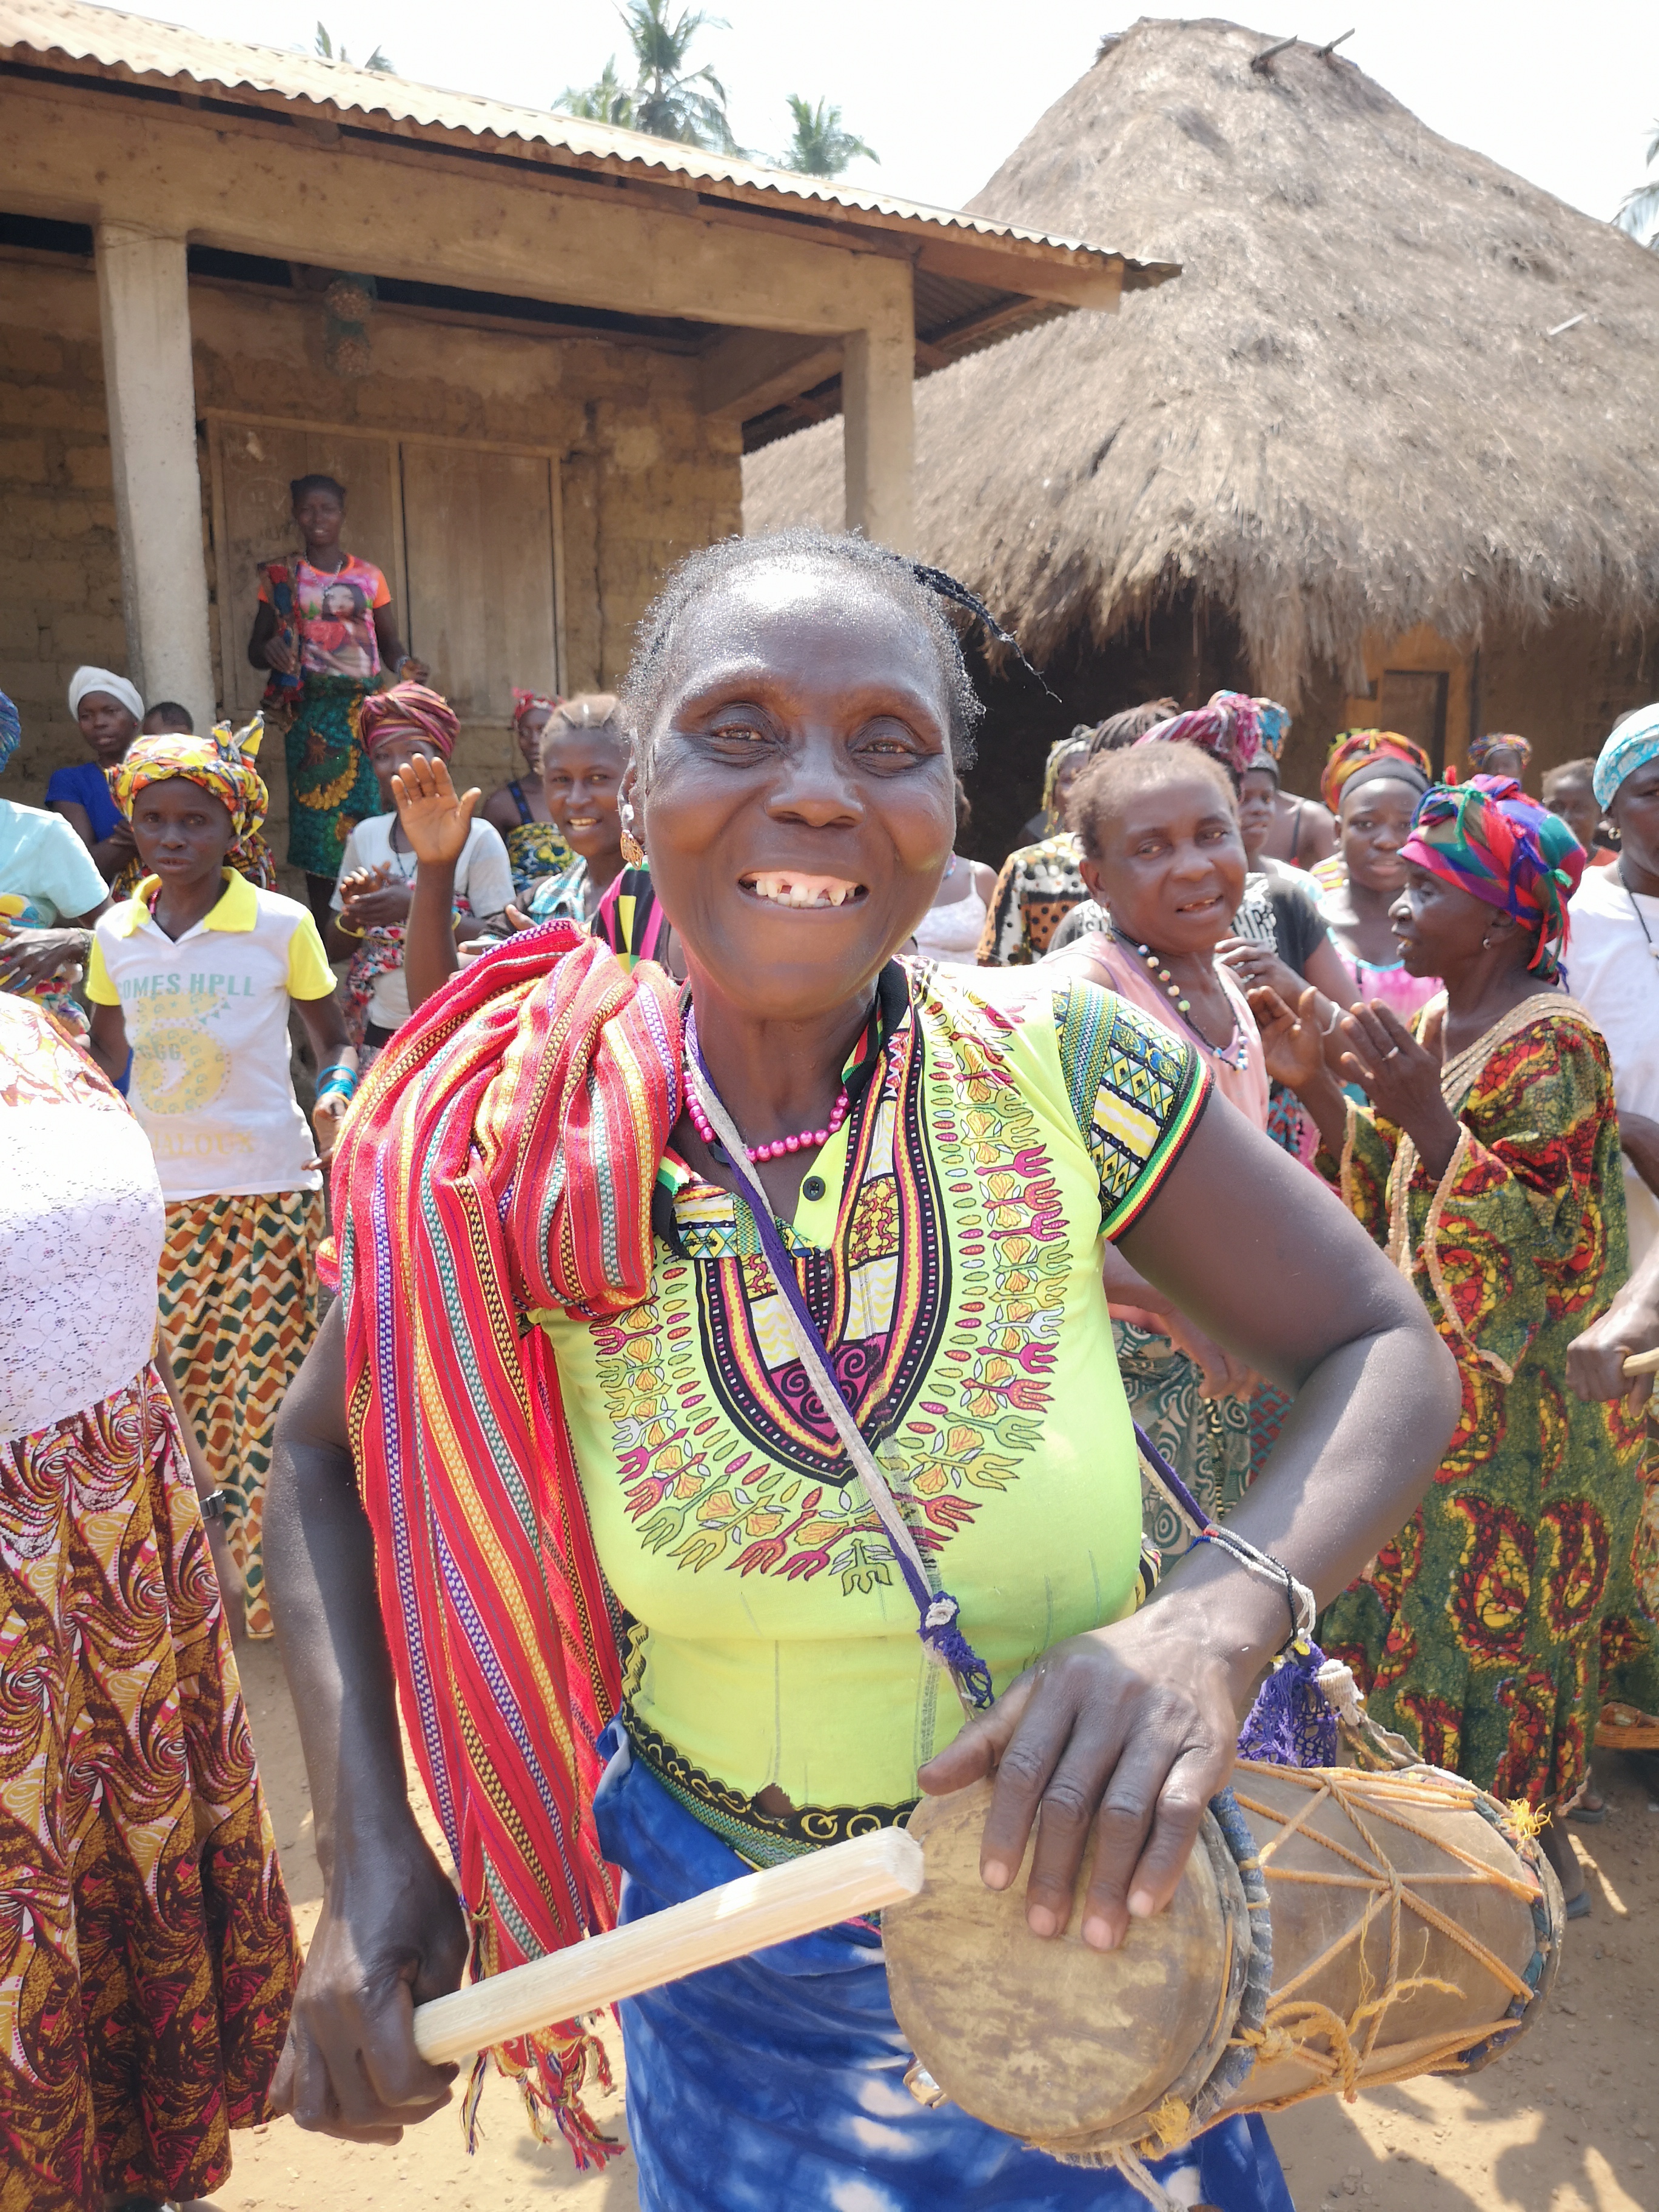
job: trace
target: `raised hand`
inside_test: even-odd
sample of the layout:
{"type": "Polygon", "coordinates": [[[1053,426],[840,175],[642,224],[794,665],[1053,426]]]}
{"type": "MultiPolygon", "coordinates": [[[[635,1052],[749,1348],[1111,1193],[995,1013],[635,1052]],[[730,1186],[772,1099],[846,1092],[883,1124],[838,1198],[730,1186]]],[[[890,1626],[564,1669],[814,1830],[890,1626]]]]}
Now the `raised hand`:
{"type": "Polygon", "coordinates": [[[421,865],[453,866],[464,852],[475,810],[483,794],[477,787],[457,795],[446,762],[416,752],[407,767],[392,776],[392,791],[404,835],[421,865]]]}
{"type": "Polygon", "coordinates": [[[1426,1167],[1436,1177],[1444,1173],[1456,1148],[1461,1125],[1447,1106],[1441,1091],[1442,1061],[1437,1054],[1425,1048],[1383,1001],[1360,1001],[1342,1018],[1338,1029],[1343,1042],[1340,1065],[1343,1073],[1363,1087],[1378,1114],[1402,1128],[1413,1140],[1426,1167]]]}
{"type": "Polygon", "coordinates": [[[1319,994],[1310,986],[1294,994],[1295,1011],[1276,985],[1259,984],[1249,989],[1247,998],[1261,1034],[1266,1066],[1271,1078],[1302,1095],[1317,1085],[1324,1070],[1323,1039],[1315,1016],[1319,994]]]}
{"type": "Polygon", "coordinates": [[[1288,1003],[1294,1003],[1302,994],[1302,979],[1279,957],[1270,945],[1237,937],[1221,939],[1216,947],[1215,957],[1227,966],[1248,993],[1257,988],[1273,991],[1288,1003]]]}

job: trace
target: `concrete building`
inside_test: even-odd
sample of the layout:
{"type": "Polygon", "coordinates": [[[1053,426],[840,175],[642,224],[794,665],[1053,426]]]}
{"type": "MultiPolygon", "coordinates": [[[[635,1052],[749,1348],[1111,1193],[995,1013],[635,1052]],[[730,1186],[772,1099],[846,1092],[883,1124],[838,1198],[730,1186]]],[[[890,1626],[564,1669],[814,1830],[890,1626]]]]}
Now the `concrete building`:
{"type": "Polygon", "coordinates": [[[1112,310],[1121,292],[1176,273],[1087,245],[769,170],[538,110],[506,106],[307,57],[229,43],[68,0],[0,0],[0,472],[9,524],[0,586],[0,684],[22,708],[27,741],[8,781],[13,797],[36,800],[52,767],[81,756],[63,687],[83,659],[125,670],[149,697],[251,714],[264,679],[246,659],[259,562],[294,548],[287,480],[322,468],[349,486],[347,543],[388,575],[403,634],[463,715],[465,773],[489,780],[508,769],[511,688],[611,688],[623,670],[633,627],[666,566],[686,550],[740,528],[742,452],[781,426],[842,413],[848,524],[901,547],[912,537],[912,377],[1069,309],[1112,310]]]}

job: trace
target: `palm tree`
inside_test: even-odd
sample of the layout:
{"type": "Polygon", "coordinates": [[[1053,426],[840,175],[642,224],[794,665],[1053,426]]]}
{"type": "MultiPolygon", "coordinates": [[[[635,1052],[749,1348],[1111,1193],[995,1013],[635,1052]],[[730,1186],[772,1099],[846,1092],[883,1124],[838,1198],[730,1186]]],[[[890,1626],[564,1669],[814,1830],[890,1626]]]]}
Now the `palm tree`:
{"type": "Polygon", "coordinates": [[[600,78],[587,88],[568,88],[556,104],[558,109],[572,116],[627,129],[636,128],[633,95],[617,78],[615,56],[608,60],[600,78]]]}
{"type": "MultiPolygon", "coordinates": [[[[1659,179],[1631,191],[1614,219],[1617,228],[1659,252],[1659,179]]],[[[1655,124],[1655,136],[1647,149],[1646,161],[1650,168],[1659,155],[1659,124],[1655,124]]]]}
{"type": "Polygon", "coordinates": [[[821,99],[815,108],[799,94],[790,94],[787,100],[794,123],[794,138],[779,158],[781,167],[799,173],[826,178],[838,177],[854,160],[862,158],[878,162],[880,158],[866,143],[842,127],[842,110],[821,99]]]}
{"type": "MultiPolygon", "coordinates": [[[[316,27],[315,51],[319,57],[346,65],[352,65],[352,58],[343,43],[336,44],[324,22],[319,20],[316,27]]],[[[374,73],[395,74],[394,65],[378,44],[374,52],[362,67],[374,73]]]]}
{"type": "Polygon", "coordinates": [[[567,112],[590,118],[624,123],[619,108],[629,108],[625,126],[659,138],[732,154],[738,151],[727,117],[726,90],[708,65],[690,72],[685,66],[693,40],[703,27],[726,27],[722,21],[697,10],[684,9],[676,20],[669,19],[669,0],[628,0],[620,12],[635,59],[635,82],[630,94],[623,90],[616,77],[614,57],[593,87],[566,91],[558,104],[567,112]]]}

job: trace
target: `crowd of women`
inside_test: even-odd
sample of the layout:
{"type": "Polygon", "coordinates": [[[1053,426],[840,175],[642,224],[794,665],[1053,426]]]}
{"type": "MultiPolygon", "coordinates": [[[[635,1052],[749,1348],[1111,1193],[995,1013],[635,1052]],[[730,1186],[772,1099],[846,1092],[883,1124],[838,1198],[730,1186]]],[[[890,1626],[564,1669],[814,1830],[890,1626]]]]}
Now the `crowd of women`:
{"type": "MultiPolygon", "coordinates": [[[[258,722],[199,736],[109,671],[81,670],[70,696],[91,757],[54,778],[45,811],[0,803],[0,1188],[9,1262],[0,1279],[0,1565],[9,1694],[0,1714],[0,1973],[17,2028],[0,2061],[0,2208],[144,2208],[202,2196],[228,2172],[228,2130],[270,2118],[381,2142],[449,2100],[454,2072],[417,2056],[410,2019],[422,2000],[992,1777],[983,1878],[1024,1884],[1029,1927],[1109,1949],[1170,1898],[1255,1687],[1289,1647],[1284,1588],[1304,1583],[1379,1718],[1435,1762],[1535,1811],[1573,1915],[1590,1910],[1564,1822],[1605,1818],[1590,1767],[1603,1710],[1659,1713],[1659,1455],[1622,1358],[1659,1340],[1659,706],[1527,795],[1525,740],[1487,738],[1455,781],[1398,733],[1350,731],[1331,746],[1316,804],[1282,788],[1285,709],[1238,693],[1134,706],[1054,749],[1031,839],[994,872],[962,852],[978,702],[958,633],[984,611],[963,588],[858,539],[804,532],[720,544],[682,563],[647,616],[621,695],[515,694],[524,772],[488,797],[451,779],[458,718],[398,641],[380,571],[343,552],[339,486],[295,485],[305,557],[267,569],[250,651],[287,723],[291,850],[307,900],[274,890],[258,722]],[[301,1975],[235,1670],[235,1632],[279,1638],[310,1773],[325,1905],[301,1975]],[[1200,1543],[1148,1472],[1155,1449],[1256,1564],[1200,1543]],[[453,1862],[441,1866],[410,1812],[398,1707],[453,1862]]],[[[630,2137],[648,2212],[753,2204],[1130,2208],[1152,2191],[1239,2212],[1285,2212],[1291,2199],[1261,2123],[1236,2118],[1129,2179],[1046,2160],[951,2109],[913,2101],[874,1930],[856,1921],[623,2004],[630,2137]]],[[[584,2106],[599,2046],[572,2021],[494,2054],[583,2161],[610,2153],[584,2106]]]]}

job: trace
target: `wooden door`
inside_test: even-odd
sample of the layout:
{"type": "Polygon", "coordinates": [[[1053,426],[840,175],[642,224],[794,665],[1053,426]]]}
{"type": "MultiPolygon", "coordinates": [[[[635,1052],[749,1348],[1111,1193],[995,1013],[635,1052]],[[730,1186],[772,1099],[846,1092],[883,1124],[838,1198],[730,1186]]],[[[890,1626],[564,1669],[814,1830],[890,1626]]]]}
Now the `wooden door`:
{"type": "Polygon", "coordinates": [[[550,462],[546,456],[496,452],[464,445],[405,439],[401,446],[402,494],[409,591],[409,644],[465,724],[504,726],[511,721],[514,688],[554,690],[558,676],[555,592],[555,507],[550,462]]]}
{"type": "Polygon", "coordinates": [[[1445,671],[1387,670],[1378,684],[1376,726],[1408,737],[1424,748],[1437,778],[1444,770],[1449,677],[1445,671]]]}
{"type": "Polygon", "coordinates": [[[246,650],[254,617],[260,564],[301,550],[290,510],[289,481],[307,472],[330,473],[348,488],[344,543],[349,550],[374,563],[386,574],[404,634],[408,631],[397,445],[389,435],[220,416],[210,420],[221,679],[225,708],[241,721],[258,706],[267,674],[249,665],[246,650]]]}

